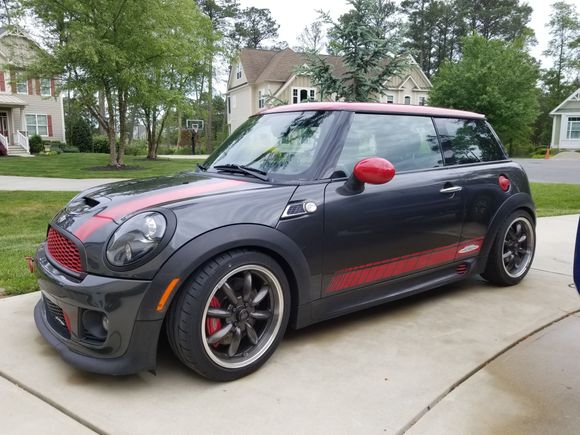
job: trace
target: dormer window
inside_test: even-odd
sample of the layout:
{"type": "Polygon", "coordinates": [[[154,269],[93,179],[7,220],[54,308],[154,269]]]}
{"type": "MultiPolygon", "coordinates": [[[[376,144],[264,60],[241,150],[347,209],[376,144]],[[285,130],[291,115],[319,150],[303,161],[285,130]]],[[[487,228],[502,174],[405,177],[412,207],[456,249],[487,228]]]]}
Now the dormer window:
{"type": "Polygon", "coordinates": [[[51,96],[51,80],[49,79],[41,79],[40,82],[40,88],[41,96],[51,96]]]}
{"type": "Polygon", "coordinates": [[[20,94],[28,94],[28,84],[26,79],[24,75],[22,74],[17,74],[17,80],[16,85],[17,93],[20,94]]]}
{"type": "Polygon", "coordinates": [[[238,79],[238,80],[242,78],[242,67],[241,63],[239,63],[237,64],[236,75],[236,79],[238,79]]]}
{"type": "Polygon", "coordinates": [[[292,104],[296,104],[304,102],[309,102],[316,101],[316,92],[315,88],[292,88],[292,104]]]}

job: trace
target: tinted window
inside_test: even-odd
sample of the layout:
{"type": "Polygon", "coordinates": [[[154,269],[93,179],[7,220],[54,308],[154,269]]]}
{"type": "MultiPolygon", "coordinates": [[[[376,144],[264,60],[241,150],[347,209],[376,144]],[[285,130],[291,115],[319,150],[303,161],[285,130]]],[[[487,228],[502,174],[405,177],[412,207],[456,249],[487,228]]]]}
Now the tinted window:
{"type": "Polygon", "coordinates": [[[504,152],[492,133],[485,121],[481,120],[453,119],[443,118],[434,118],[440,138],[446,165],[450,165],[483,162],[501,160],[505,159],[504,152]]]}
{"type": "Polygon", "coordinates": [[[345,172],[347,176],[351,173],[356,162],[366,157],[381,157],[390,161],[395,167],[397,171],[402,171],[432,168],[442,165],[442,158],[432,120],[428,117],[372,114],[362,114],[356,113],[354,117],[336,168],[345,172]]]}

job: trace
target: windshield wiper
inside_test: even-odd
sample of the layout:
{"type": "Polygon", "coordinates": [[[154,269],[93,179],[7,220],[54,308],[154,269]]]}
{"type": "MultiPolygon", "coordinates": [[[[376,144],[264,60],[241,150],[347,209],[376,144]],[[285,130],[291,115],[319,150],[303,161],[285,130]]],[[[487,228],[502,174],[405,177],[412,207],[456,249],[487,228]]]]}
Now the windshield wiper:
{"type": "Polygon", "coordinates": [[[207,167],[204,164],[198,163],[197,166],[201,171],[205,172],[207,171],[207,167]]]}
{"type": "Polygon", "coordinates": [[[263,181],[269,181],[269,179],[266,172],[259,169],[249,167],[244,165],[230,164],[225,164],[221,165],[217,165],[212,167],[219,171],[237,173],[248,175],[254,177],[263,181]]]}

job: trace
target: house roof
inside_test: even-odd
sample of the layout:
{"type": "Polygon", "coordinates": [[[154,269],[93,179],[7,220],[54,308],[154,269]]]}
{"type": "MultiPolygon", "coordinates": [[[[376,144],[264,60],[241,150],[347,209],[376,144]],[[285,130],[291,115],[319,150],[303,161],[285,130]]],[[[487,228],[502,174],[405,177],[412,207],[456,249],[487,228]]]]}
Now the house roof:
{"type": "Polygon", "coordinates": [[[302,111],[345,111],[368,112],[410,115],[416,115],[476,119],[485,119],[485,115],[473,112],[427,106],[418,106],[382,103],[358,103],[336,102],[325,102],[317,103],[313,102],[311,103],[305,103],[279,106],[261,111],[262,114],[302,111]]]}
{"type": "MultiPolygon", "coordinates": [[[[286,82],[294,73],[295,67],[303,65],[306,61],[306,55],[295,51],[289,48],[279,51],[255,49],[246,49],[241,49],[240,58],[248,83],[259,83],[267,81],[280,82],[286,82]]],[[[337,75],[342,75],[344,72],[344,66],[341,58],[336,56],[322,55],[325,60],[333,66],[337,75]]]]}
{"type": "Polygon", "coordinates": [[[554,115],[558,114],[558,110],[565,106],[568,102],[575,101],[576,101],[580,102],[580,88],[579,88],[575,91],[563,101],[563,102],[550,112],[550,115],[554,115]]]}

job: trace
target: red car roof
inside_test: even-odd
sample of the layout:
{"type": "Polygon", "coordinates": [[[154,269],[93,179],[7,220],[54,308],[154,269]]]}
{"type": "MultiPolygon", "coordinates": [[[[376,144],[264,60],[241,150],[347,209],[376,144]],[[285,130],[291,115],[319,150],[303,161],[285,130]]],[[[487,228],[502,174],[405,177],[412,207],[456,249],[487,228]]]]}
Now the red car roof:
{"type": "Polygon", "coordinates": [[[420,106],[380,103],[357,103],[335,102],[313,102],[280,106],[261,111],[260,114],[280,113],[284,112],[307,111],[338,111],[371,112],[398,114],[419,115],[443,117],[455,117],[464,118],[485,119],[484,115],[473,112],[426,106],[420,106]]]}

